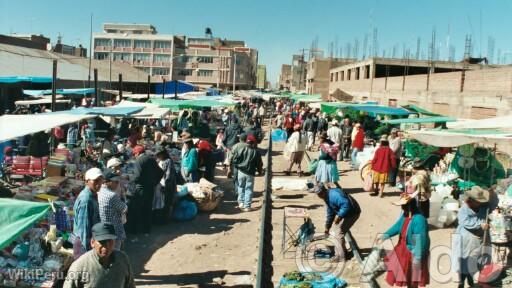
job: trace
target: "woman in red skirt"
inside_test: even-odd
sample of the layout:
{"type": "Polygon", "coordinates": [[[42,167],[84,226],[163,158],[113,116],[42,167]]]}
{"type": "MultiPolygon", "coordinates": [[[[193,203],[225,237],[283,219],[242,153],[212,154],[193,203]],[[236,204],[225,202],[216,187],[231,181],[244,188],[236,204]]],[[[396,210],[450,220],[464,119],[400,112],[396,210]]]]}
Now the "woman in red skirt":
{"type": "Polygon", "coordinates": [[[399,234],[399,239],[397,244],[391,252],[386,256],[385,261],[387,268],[386,282],[391,286],[402,287],[425,287],[429,282],[429,274],[428,270],[429,262],[429,252],[430,240],[428,234],[428,224],[426,219],[418,210],[415,195],[403,194],[399,201],[394,204],[402,207],[403,213],[395,224],[387,231],[383,235],[381,239],[385,240],[399,234]]]}

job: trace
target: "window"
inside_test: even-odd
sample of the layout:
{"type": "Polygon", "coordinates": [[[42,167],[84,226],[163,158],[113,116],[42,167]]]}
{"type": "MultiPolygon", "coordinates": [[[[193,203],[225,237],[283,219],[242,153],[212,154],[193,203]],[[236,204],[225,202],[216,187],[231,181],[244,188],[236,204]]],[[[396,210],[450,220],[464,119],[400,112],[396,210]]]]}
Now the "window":
{"type": "Polygon", "coordinates": [[[366,65],[365,68],[365,79],[369,79],[370,77],[370,65],[366,65]]]}
{"type": "Polygon", "coordinates": [[[105,60],[109,58],[109,53],[101,52],[96,52],[94,55],[94,59],[101,60],[105,60]]]}
{"type": "Polygon", "coordinates": [[[192,70],[190,69],[180,69],[178,73],[179,76],[191,76],[192,74],[192,70]]]}
{"type": "Polygon", "coordinates": [[[143,62],[141,61],[149,62],[150,60],[150,54],[135,53],[134,55],[133,53],[134,57],[134,61],[137,62],[143,62]]]}
{"type": "Polygon", "coordinates": [[[202,63],[213,63],[213,57],[205,56],[200,56],[198,57],[197,58],[197,62],[202,63]]]}
{"type": "Polygon", "coordinates": [[[170,62],[170,55],[155,54],[154,57],[154,62],[168,62],[166,63],[170,62]]]}
{"type": "Polygon", "coordinates": [[[130,61],[131,59],[131,55],[128,53],[114,53],[113,56],[114,61],[130,61]]]}
{"type": "Polygon", "coordinates": [[[177,56],[176,59],[177,59],[179,63],[183,63],[192,62],[193,58],[194,57],[188,56],[177,56]]]}
{"type": "Polygon", "coordinates": [[[169,75],[169,70],[170,72],[169,68],[153,68],[153,75],[169,75]]]}
{"type": "Polygon", "coordinates": [[[339,73],[337,72],[335,72],[335,81],[338,82],[339,77],[339,73]]]}
{"type": "Polygon", "coordinates": [[[114,39],[114,47],[122,47],[127,48],[131,47],[131,40],[123,39],[114,39]]]}
{"type": "Polygon", "coordinates": [[[197,72],[197,76],[202,77],[212,77],[213,75],[213,71],[211,70],[200,70],[197,72]]]}
{"type": "Polygon", "coordinates": [[[148,67],[139,67],[141,68],[137,68],[144,72],[148,74],[150,74],[150,68],[148,67]]]}
{"type": "Polygon", "coordinates": [[[351,69],[347,70],[347,81],[350,81],[351,79],[351,70],[349,70],[351,69]]]}
{"type": "Polygon", "coordinates": [[[334,77],[334,73],[331,73],[330,76],[330,82],[333,82],[334,77]]]}
{"type": "Polygon", "coordinates": [[[345,72],[343,71],[339,72],[341,73],[341,75],[340,79],[341,77],[340,81],[344,81],[345,79],[344,80],[345,72]]]}
{"type": "Polygon", "coordinates": [[[134,43],[134,47],[137,48],[151,48],[151,42],[147,40],[135,40],[134,43]]]}
{"type": "Polygon", "coordinates": [[[111,44],[111,40],[109,39],[95,39],[95,47],[100,46],[110,46],[111,44]]]}
{"type": "Polygon", "coordinates": [[[154,48],[170,49],[172,45],[171,46],[171,41],[155,41],[154,44],[154,48]]]}
{"type": "Polygon", "coordinates": [[[359,80],[360,78],[360,67],[357,67],[355,70],[355,80],[359,80]]]}

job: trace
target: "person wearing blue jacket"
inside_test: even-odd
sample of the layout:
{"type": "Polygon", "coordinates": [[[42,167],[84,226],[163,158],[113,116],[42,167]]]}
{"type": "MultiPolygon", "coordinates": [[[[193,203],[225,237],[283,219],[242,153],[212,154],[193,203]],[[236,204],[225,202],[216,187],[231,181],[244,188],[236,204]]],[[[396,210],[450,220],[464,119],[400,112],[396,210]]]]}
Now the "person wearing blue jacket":
{"type": "Polygon", "coordinates": [[[403,194],[398,202],[392,204],[402,207],[402,212],[397,222],[382,235],[380,241],[385,240],[397,235],[399,235],[399,239],[397,244],[391,252],[386,257],[386,264],[388,272],[386,278],[386,282],[391,286],[424,287],[429,283],[429,273],[428,269],[429,263],[429,255],[430,241],[428,233],[428,221],[419,211],[416,200],[417,193],[411,194],[403,194]]]}
{"type": "Polygon", "coordinates": [[[329,234],[333,225],[340,229],[336,231],[340,234],[335,236],[340,236],[340,245],[343,250],[344,254],[347,254],[347,249],[345,245],[344,235],[349,232],[350,229],[358,219],[361,213],[360,207],[356,200],[342,190],[341,188],[337,187],[333,184],[316,183],[315,192],[325,203],[327,209],[325,227],[325,235],[329,234]]]}
{"type": "Polygon", "coordinates": [[[182,153],[181,168],[182,175],[186,182],[199,182],[198,167],[198,154],[197,150],[194,145],[190,134],[186,132],[182,134],[182,141],[184,142],[183,147],[182,153]]]}

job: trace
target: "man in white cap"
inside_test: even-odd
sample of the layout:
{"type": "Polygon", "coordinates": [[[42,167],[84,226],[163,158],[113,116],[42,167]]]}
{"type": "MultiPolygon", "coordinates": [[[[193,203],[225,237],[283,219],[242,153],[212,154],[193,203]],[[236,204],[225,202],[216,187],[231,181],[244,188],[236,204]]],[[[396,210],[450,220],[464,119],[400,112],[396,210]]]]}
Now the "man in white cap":
{"type": "Polygon", "coordinates": [[[73,232],[76,237],[80,237],[83,251],[88,251],[91,247],[91,240],[92,226],[100,221],[99,208],[97,200],[97,194],[100,189],[103,182],[103,178],[102,171],[98,168],[91,168],[86,172],[85,177],[86,186],[80,193],[76,200],[73,208],[74,212],[74,223],[73,232]]]}
{"type": "MultiPolygon", "coordinates": [[[[342,147],[343,141],[343,134],[342,130],[338,127],[338,121],[333,119],[332,123],[332,127],[331,127],[327,130],[327,134],[330,140],[332,141],[340,147],[342,147]]],[[[340,150],[340,152],[337,157],[339,158],[336,160],[342,160],[343,158],[342,152],[340,150]]]]}

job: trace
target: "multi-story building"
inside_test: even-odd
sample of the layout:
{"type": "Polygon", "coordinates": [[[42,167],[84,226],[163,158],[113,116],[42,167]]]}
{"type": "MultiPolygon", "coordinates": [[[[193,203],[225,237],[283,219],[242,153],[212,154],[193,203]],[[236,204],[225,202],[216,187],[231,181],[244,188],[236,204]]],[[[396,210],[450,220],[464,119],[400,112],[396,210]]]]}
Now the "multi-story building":
{"type": "Polygon", "coordinates": [[[174,79],[182,80],[203,87],[216,87],[223,90],[242,89],[251,89],[255,87],[256,81],[258,54],[256,49],[248,48],[244,41],[236,41],[217,38],[212,37],[211,30],[207,29],[206,37],[200,38],[188,38],[186,50],[177,49],[177,53],[181,53],[182,57],[177,57],[175,62],[176,68],[174,72],[174,79]],[[236,79],[232,76],[236,74],[236,79]]]}
{"type": "Polygon", "coordinates": [[[308,61],[307,67],[306,86],[306,92],[309,94],[321,94],[323,100],[329,100],[329,93],[330,71],[333,68],[348,64],[356,61],[356,59],[342,58],[318,58],[314,57],[308,61]]]}
{"type": "Polygon", "coordinates": [[[291,88],[292,78],[292,66],[287,64],[283,64],[281,67],[281,70],[279,78],[278,88],[281,90],[288,90],[288,92],[291,88]]]}
{"type": "Polygon", "coordinates": [[[365,60],[331,69],[329,92],[332,97],[342,101],[375,101],[383,105],[396,106],[413,104],[443,115],[461,118],[483,118],[506,115],[510,114],[512,107],[512,68],[508,66],[473,64],[473,61],[464,61],[458,62],[403,59],[370,58],[365,60]]]}
{"type": "Polygon", "coordinates": [[[257,77],[256,88],[259,89],[266,89],[267,87],[266,82],[267,84],[266,70],[266,66],[264,65],[257,65],[257,77]]]}
{"type": "Polygon", "coordinates": [[[153,76],[158,76],[162,79],[170,80],[173,67],[173,59],[175,56],[175,49],[185,49],[185,36],[161,35],[157,34],[156,28],[151,25],[145,24],[117,24],[105,23],[103,27],[104,32],[100,33],[94,33],[93,38],[94,48],[94,59],[101,60],[109,60],[114,62],[127,63],[153,76]]]}
{"type": "Polygon", "coordinates": [[[146,24],[107,24],[104,25],[104,33],[94,33],[94,59],[128,63],[151,75],[167,80],[181,80],[205,87],[217,87],[223,89],[230,89],[234,87],[242,89],[253,88],[256,82],[257,50],[247,47],[243,41],[234,41],[211,37],[211,29],[205,38],[187,38],[183,36],[178,36],[158,34],[154,26],[146,24]],[[236,74],[236,79],[232,76],[236,74]]]}
{"type": "Polygon", "coordinates": [[[306,88],[306,84],[307,64],[304,58],[304,55],[293,55],[292,57],[291,74],[292,79],[290,89],[292,92],[296,92],[305,90],[306,88]]]}

